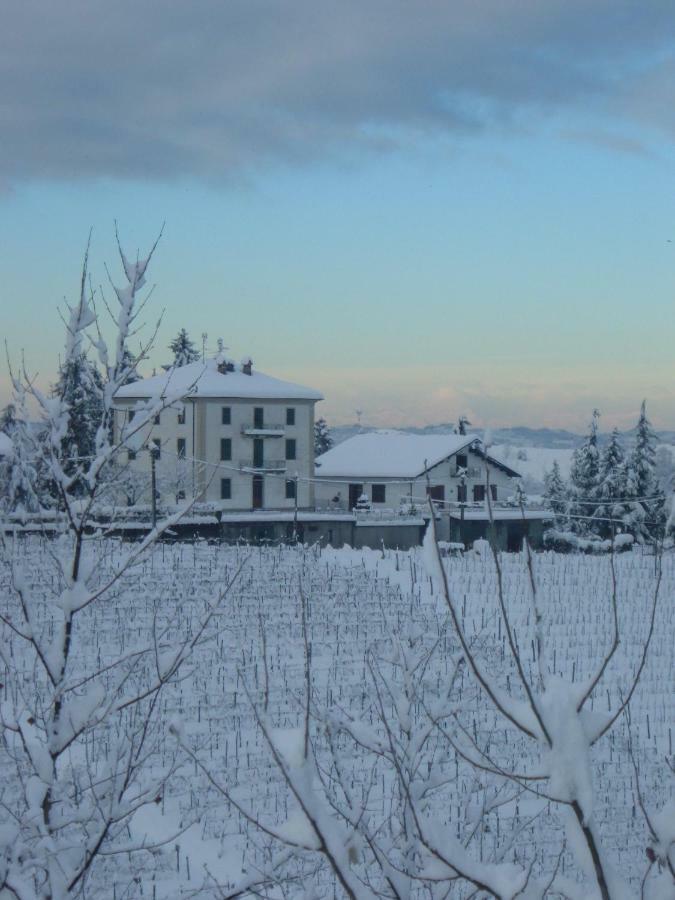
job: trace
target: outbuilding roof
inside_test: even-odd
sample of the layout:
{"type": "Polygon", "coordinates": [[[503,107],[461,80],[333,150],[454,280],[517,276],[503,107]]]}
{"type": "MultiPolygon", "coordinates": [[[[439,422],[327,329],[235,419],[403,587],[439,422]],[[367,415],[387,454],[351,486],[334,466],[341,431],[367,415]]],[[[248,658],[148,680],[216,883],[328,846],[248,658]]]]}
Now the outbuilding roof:
{"type": "Polygon", "coordinates": [[[171,369],[166,372],[122,386],[115,395],[115,400],[130,399],[142,399],[167,396],[188,396],[198,398],[233,398],[307,400],[317,401],[323,399],[323,395],[314,389],[282,380],[252,369],[250,375],[238,369],[221,373],[218,369],[216,360],[206,360],[171,369]]]}
{"type": "MultiPolygon", "coordinates": [[[[379,430],[357,435],[339,444],[316,459],[318,478],[344,477],[365,478],[416,478],[449,457],[463,450],[483,447],[477,434],[464,435],[450,434],[420,435],[391,430],[379,430]]],[[[519,474],[497,459],[488,455],[488,460],[503,469],[514,478],[519,474]]]]}

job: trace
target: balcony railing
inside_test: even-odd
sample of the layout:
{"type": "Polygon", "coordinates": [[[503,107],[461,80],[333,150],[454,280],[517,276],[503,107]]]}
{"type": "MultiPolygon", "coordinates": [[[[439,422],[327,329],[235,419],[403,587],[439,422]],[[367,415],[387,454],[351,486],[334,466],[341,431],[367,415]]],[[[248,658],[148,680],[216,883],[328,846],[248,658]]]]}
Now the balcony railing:
{"type": "Polygon", "coordinates": [[[258,424],[254,423],[252,424],[247,424],[241,426],[241,435],[254,436],[258,436],[281,437],[285,430],[285,426],[281,424],[272,424],[266,423],[258,424]]]}
{"type": "Polygon", "coordinates": [[[455,478],[459,478],[463,476],[469,478],[479,478],[483,476],[484,470],[480,467],[458,467],[455,471],[451,473],[451,477],[455,478]]]}
{"type": "Polygon", "coordinates": [[[257,473],[268,472],[282,472],[286,471],[287,465],[287,460],[273,460],[265,459],[261,461],[251,459],[238,460],[239,470],[250,470],[257,473]]]}

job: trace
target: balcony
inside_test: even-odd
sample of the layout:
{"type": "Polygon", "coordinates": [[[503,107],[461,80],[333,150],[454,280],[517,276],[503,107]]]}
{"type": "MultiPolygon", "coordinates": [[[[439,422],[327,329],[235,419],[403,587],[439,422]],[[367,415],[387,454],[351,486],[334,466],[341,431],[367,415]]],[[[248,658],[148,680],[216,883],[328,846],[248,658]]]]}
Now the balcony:
{"type": "Polygon", "coordinates": [[[241,426],[241,434],[245,436],[256,437],[282,437],[285,431],[285,426],[280,424],[256,423],[241,426]]]}
{"type": "Polygon", "coordinates": [[[463,477],[470,478],[481,478],[484,473],[483,467],[470,466],[463,468],[459,467],[453,472],[451,472],[451,478],[457,478],[463,477]]]}
{"type": "Polygon", "coordinates": [[[244,460],[239,459],[238,463],[239,469],[243,471],[249,471],[257,474],[267,472],[285,472],[287,467],[287,460],[273,460],[265,459],[261,461],[251,458],[244,460]]]}

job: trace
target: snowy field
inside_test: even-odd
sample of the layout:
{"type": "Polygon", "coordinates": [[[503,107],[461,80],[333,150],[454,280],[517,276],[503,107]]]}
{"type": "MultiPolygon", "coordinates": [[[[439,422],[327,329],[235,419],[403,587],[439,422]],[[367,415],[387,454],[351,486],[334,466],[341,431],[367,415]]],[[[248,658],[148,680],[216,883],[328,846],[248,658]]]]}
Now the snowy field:
{"type": "MultiPolygon", "coordinates": [[[[89,881],[86,896],[101,898],[163,898],[228,896],[213,885],[235,885],[271,857],[270,839],[250,825],[219,795],[195,761],[178,752],[173,734],[180,733],[209,773],[262,821],[292,829],[295,810],[254,717],[250,701],[266,706],[275,728],[294,742],[304,706],[304,658],[301,593],[306,597],[306,633],[311,652],[312,703],[319,718],[328,710],[378,729],[378,713],[366,663],[370,651],[396,683],[400,653],[430,654],[425,664],[423,696],[441,694],[457,661],[457,644],[448,623],[447,608],[429,579],[420,550],[407,553],[316,549],[226,547],[204,543],[157,546],[78,619],[74,641],[79,672],[99,668],[147,643],[153,620],[168,624],[167,643],[193,633],[207,605],[240,569],[224,607],[207,630],[181,680],[162,693],[158,710],[158,741],[149,768],[179,764],[167,791],[136,815],[127,837],[132,842],[186,828],[179,838],[152,852],[104,857],[89,881]]],[[[494,776],[479,773],[438,740],[429,741],[426,763],[447,775],[428,800],[433,814],[486,859],[514,859],[551,873],[561,851],[564,832],[561,809],[529,792],[505,789],[494,776]]],[[[534,557],[551,670],[578,683],[589,677],[611,641],[611,577],[609,559],[547,553],[534,557]]],[[[674,780],[665,762],[672,759],[675,716],[675,557],[665,554],[656,629],[647,665],[631,705],[632,735],[645,805],[653,810],[672,796],[674,780]]],[[[636,898],[646,866],[647,831],[638,806],[634,768],[627,753],[626,719],[592,750],[595,815],[613,863],[632,879],[636,898]]],[[[496,602],[496,575],[492,559],[471,553],[444,560],[451,588],[475,650],[504,688],[512,688],[515,676],[496,602]]],[[[655,583],[655,559],[632,551],[616,558],[621,645],[592,701],[596,712],[616,708],[638,663],[655,583]]],[[[470,676],[461,666],[452,691],[460,724],[505,767],[524,758],[521,743],[496,722],[470,676]]],[[[343,742],[343,761],[355,792],[370,786],[370,814],[385,823],[392,805],[391,775],[382,759],[376,761],[343,742]]],[[[533,626],[526,567],[522,555],[503,556],[505,594],[525,665],[531,669],[533,626]]],[[[21,543],[18,564],[33,590],[49,598],[54,585],[45,562],[52,548],[37,537],[21,543]]],[[[305,897],[301,883],[318,885],[316,896],[334,897],[331,872],[306,858],[295,864],[301,880],[285,885],[285,897],[305,897]]],[[[74,765],[105,765],[119,736],[100,726],[75,753],[74,765]]],[[[9,631],[4,656],[21,670],[27,694],[34,693],[35,670],[9,631]]],[[[11,611],[14,600],[7,567],[0,571],[0,592],[11,611]]],[[[10,779],[5,780],[0,822],[5,824],[12,801],[10,779]]],[[[110,541],[102,567],[111,569],[124,546],[110,541]]],[[[559,863],[571,880],[579,876],[567,850],[559,863]]],[[[329,752],[319,727],[311,735],[319,755],[329,752]]],[[[0,771],[11,772],[11,762],[0,748],[0,771]]],[[[139,683],[148,675],[141,664],[131,678],[139,683]]],[[[412,712],[422,720],[423,704],[415,703],[412,712]]],[[[458,887],[449,897],[469,896],[458,887]]],[[[4,689],[3,702],[16,702],[4,689]]],[[[393,690],[384,705],[395,703],[393,690]]]]}

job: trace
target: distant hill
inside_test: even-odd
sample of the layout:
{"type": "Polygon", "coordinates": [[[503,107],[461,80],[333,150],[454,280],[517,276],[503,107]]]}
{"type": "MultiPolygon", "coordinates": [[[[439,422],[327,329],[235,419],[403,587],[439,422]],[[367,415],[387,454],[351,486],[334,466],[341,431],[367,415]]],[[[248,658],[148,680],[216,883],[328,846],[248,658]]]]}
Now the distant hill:
{"type": "MultiPolygon", "coordinates": [[[[571,450],[580,445],[585,436],[564,429],[534,428],[523,426],[512,426],[514,427],[491,429],[493,443],[501,445],[510,445],[516,447],[524,447],[571,450]]],[[[339,443],[361,432],[369,432],[378,429],[374,426],[355,425],[335,426],[331,430],[335,443],[339,443]]],[[[401,427],[395,430],[417,434],[434,434],[453,433],[455,423],[440,423],[421,427],[401,427]]],[[[657,432],[662,443],[675,445],[675,430],[657,432]]],[[[634,428],[620,434],[625,446],[630,446],[634,439],[634,428]]],[[[600,433],[599,438],[600,444],[604,444],[609,438],[609,433],[600,433]]],[[[482,429],[475,429],[476,433],[482,434],[482,429]]]]}

